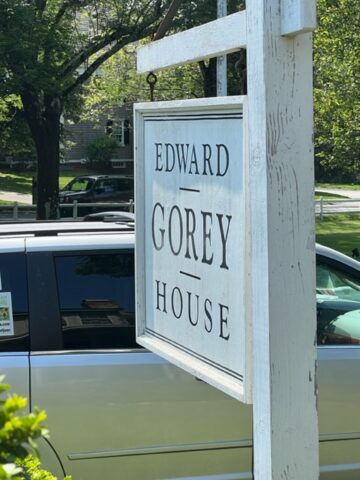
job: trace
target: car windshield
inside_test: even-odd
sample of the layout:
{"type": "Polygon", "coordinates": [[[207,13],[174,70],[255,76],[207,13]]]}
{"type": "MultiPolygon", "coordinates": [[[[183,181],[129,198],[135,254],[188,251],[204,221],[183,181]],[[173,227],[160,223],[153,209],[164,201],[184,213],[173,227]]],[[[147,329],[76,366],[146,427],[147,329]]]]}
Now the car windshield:
{"type": "Polygon", "coordinates": [[[84,178],[74,178],[68,185],[64,187],[63,191],[67,191],[76,192],[86,191],[90,190],[90,189],[94,183],[94,179],[84,178]]]}

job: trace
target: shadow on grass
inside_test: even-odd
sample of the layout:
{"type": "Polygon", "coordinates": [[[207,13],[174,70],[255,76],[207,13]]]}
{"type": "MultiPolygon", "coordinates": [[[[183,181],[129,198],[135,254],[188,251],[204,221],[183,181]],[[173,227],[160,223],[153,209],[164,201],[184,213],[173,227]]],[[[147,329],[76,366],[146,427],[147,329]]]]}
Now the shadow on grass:
{"type": "Polygon", "coordinates": [[[352,214],[348,214],[326,215],[321,222],[317,217],[316,226],[316,241],[328,247],[336,249],[349,256],[351,256],[353,248],[358,248],[360,251],[360,216],[357,212],[352,214]]]}
{"type": "Polygon", "coordinates": [[[0,173],[0,190],[2,191],[23,193],[26,194],[32,194],[32,173],[11,174],[13,173],[0,173]]]}
{"type": "Polygon", "coordinates": [[[345,233],[329,234],[316,234],[316,241],[321,244],[326,246],[337,250],[349,256],[351,256],[353,248],[358,248],[360,251],[360,232],[343,232],[345,233]]]}

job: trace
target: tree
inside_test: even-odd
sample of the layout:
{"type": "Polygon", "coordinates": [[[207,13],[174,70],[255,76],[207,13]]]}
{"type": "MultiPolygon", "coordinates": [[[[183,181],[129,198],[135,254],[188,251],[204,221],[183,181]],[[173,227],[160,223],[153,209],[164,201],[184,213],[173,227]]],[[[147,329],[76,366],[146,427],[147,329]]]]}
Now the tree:
{"type": "MultiPolygon", "coordinates": [[[[174,28],[177,29],[191,28],[216,19],[217,17],[217,0],[207,1],[209,0],[200,0],[196,2],[192,1],[186,2],[180,16],[174,21],[174,28]]],[[[228,95],[247,93],[243,91],[239,75],[238,67],[243,61],[244,52],[239,52],[228,56],[228,95]]],[[[204,61],[200,61],[198,65],[199,67],[203,84],[203,93],[205,97],[216,96],[216,67],[217,63],[215,58],[211,58],[208,62],[204,61]]],[[[227,11],[229,15],[245,8],[245,0],[227,0],[227,11]]]]}
{"type": "MultiPolygon", "coordinates": [[[[151,100],[150,87],[147,81],[147,75],[138,75],[136,71],[136,45],[129,45],[111,58],[104,64],[100,75],[94,75],[84,90],[84,98],[85,106],[82,117],[86,119],[100,118],[102,114],[110,109],[115,105],[120,105],[124,102],[147,101],[151,100]]],[[[154,97],[156,101],[189,98],[216,96],[216,58],[208,61],[203,61],[175,68],[169,68],[156,73],[156,82],[154,90],[154,97]]],[[[217,13],[217,0],[200,0],[196,2],[190,1],[184,2],[170,29],[169,34],[194,27],[216,19],[217,13]]],[[[243,51],[228,56],[228,72],[229,94],[236,94],[245,93],[245,88],[242,88],[242,74],[246,65],[246,59],[243,51]]],[[[228,0],[228,14],[235,13],[244,7],[244,0],[228,0]]],[[[150,37],[143,42],[151,42],[150,37]]]]}
{"type": "Polygon", "coordinates": [[[317,4],[318,12],[318,26],[314,39],[314,90],[315,112],[315,156],[316,176],[318,180],[359,181],[360,139],[360,12],[358,0],[318,0],[317,4]]]}
{"type": "Polygon", "coordinates": [[[23,114],[21,100],[17,95],[10,95],[0,100],[0,148],[1,156],[16,156],[17,158],[30,159],[34,159],[35,153],[33,143],[29,134],[29,129],[23,114]]]}
{"type": "Polygon", "coordinates": [[[155,31],[170,0],[64,0],[1,0],[0,7],[0,98],[4,98],[10,94],[18,96],[21,100],[24,114],[36,149],[38,165],[37,192],[38,203],[37,214],[39,219],[56,218],[58,202],[59,142],[61,131],[61,116],[77,103],[82,87],[101,66],[108,59],[127,45],[151,34],[155,31]]]}
{"type": "MultiPolygon", "coordinates": [[[[103,65],[100,75],[95,75],[84,89],[84,106],[82,117],[86,119],[98,120],[115,106],[128,102],[150,101],[150,86],[147,82],[147,75],[138,75],[136,69],[136,45],[130,45],[116,54],[103,65]]],[[[156,74],[156,82],[154,90],[154,97],[157,101],[199,97],[203,96],[201,75],[197,65],[193,64],[165,70],[156,74]]]]}

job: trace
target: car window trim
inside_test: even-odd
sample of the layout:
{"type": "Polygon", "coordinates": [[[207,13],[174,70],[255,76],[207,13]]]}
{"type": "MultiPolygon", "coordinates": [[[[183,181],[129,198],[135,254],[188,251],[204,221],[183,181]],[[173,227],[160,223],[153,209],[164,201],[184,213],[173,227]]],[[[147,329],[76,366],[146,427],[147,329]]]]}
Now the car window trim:
{"type": "MultiPolygon", "coordinates": [[[[316,259],[316,264],[324,263],[341,271],[342,272],[349,274],[353,276],[358,277],[360,278],[360,272],[354,268],[348,265],[330,257],[325,256],[320,254],[317,254],[316,259]]],[[[360,264],[359,262],[359,266],[360,268],[360,264]]]]}
{"type": "Polygon", "coordinates": [[[53,259],[53,252],[27,252],[27,259],[28,281],[29,307],[30,337],[30,351],[36,351],[58,349],[62,347],[61,324],[56,280],[55,275],[55,267],[53,259]]]}

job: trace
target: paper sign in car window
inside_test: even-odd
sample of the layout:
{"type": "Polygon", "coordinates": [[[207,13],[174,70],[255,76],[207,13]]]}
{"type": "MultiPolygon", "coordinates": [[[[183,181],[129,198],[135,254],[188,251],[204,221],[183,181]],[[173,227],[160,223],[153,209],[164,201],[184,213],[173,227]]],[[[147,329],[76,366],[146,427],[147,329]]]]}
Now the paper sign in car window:
{"type": "Polygon", "coordinates": [[[0,292],[0,336],[9,336],[14,335],[14,327],[12,307],[11,292],[0,292]]]}

